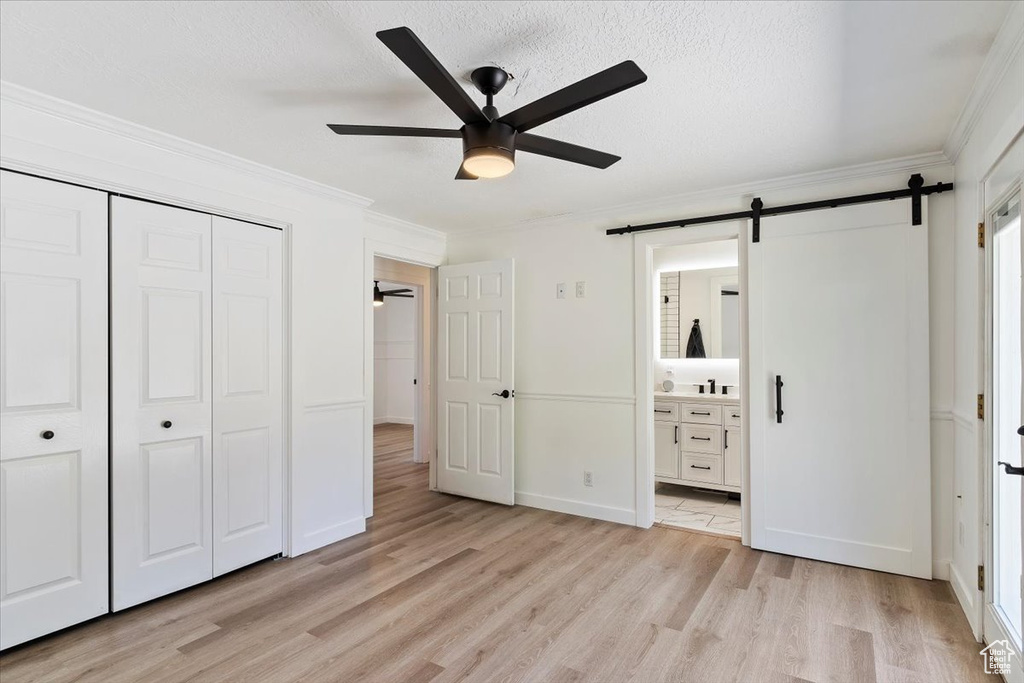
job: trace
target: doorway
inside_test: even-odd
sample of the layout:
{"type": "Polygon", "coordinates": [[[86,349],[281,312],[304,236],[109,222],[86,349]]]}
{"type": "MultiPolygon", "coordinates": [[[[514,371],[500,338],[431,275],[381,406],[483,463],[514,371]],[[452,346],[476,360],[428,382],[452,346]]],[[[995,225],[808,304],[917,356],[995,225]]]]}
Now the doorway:
{"type": "MultiPolygon", "coordinates": [[[[985,594],[984,637],[991,646],[1020,653],[1022,649],[1022,611],[1022,508],[1021,431],[1024,420],[1022,409],[1022,362],[1021,277],[1024,254],[1021,237],[1021,189],[1019,184],[997,202],[986,223],[991,247],[986,254],[989,291],[989,390],[985,393],[990,399],[985,411],[990,415],[990,509],[988,571],[985,594]]],[[[1008,667],[1003,673],[1007,680],[1021,680],[1021,660],[1011,657],[999,664],[1008,667]]]]}

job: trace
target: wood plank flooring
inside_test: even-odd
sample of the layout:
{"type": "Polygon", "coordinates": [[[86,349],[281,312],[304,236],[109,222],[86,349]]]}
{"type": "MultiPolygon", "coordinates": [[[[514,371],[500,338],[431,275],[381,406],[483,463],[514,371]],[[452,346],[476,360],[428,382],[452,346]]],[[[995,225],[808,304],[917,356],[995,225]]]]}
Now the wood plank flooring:
{"type": "Polygon", "coordinates": [[[732,540],[665,528],[645,530],[523,507],[512,508],[427,492],[427,466],[411,463],[411,427],[383,424],[375,429],[375,514],[366,533],[297,558],[259,564],[186,591],[24,646],[0,656],[2,683],[33,681],[358,681],[445,683],[452,681],[712,681],[817,682],[836,681],[982,681],[982,657],[948,585],[753,551],[732,540]]]}

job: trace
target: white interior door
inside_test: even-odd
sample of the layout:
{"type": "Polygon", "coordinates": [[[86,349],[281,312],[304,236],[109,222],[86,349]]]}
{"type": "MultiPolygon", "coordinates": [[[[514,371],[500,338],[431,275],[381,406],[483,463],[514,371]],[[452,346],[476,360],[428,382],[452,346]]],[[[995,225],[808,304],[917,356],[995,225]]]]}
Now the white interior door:
{"type": "Polygon", "coordinates": [[[444,492],[506,504],[514,504],[514,261],[509,259],[496,261],[439,267],[438,336],[438,438],[437,487],[444,492]]]}
{"type": "Polygon", "coordinates": [[[751,536],[753,547],[793,555],[925,578],[931,578],[928,289],[926,200],[924,225],[912,226],[910,199],[762,218],[759,243],[749,243],[751,536]],[[781,377],[781,405],[776,401],[776,377],[781,377]]]}
{"type": "Polygon", "coordinates": [[[1013,469],[1022,466],[1022,438],[1019,431],[1024,423],[1024,398],[1022,394],[1022,271],[1023,263],[1020,194],[1019,190],[990,217],[991,251],[991,335],[992,381],[990,405],[986,408],[992,419],[992,433],[990,553],[987,573],[984,618],[985,641],[992,646],[990,669],[998,669],[1009,683],[1024,682],[1024,637],[1022,591],[1022,570],[1024,547],[1022,543],[1023,477],[1013,469]],[[1000,462],[1008,463],[1012,468],[1008,471],[1000,462]]]}
{"type": "Polygon", "coordinates": [[[107,448],[108,444],[107,318],[107,194],[3,171],[0,184],[0,649],[11,646],[108,612],[107,448]]]}
{"type": "Polygon", "coordinates": [[[213,484],[214,576],[282,552],[282,231],[229,219],[213,217],[213,359],[213,484]]]}
{"type": "Polygon", "coordinates": [[[111,244],[111,331],[113,435],[112,476],[113,607],[115,611],[212,578],[212,400],[211,217],[200,213],[116,197],[112,199],[111,244]]]}

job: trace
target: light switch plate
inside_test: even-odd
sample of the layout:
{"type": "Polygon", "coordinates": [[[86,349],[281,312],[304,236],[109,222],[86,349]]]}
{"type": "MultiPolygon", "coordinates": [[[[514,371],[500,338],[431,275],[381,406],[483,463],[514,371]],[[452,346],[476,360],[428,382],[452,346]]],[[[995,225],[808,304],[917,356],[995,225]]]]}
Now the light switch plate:
{"type": "Polygon", "coordinates": [[[566,296],[566,283],[558,283],[556,286],[556,298],[560,299],[564,299],[566,296]]]}
{"type": "Polygon", "coordinates": [[[576,298],[584,298],[586,291],[586,285],[585,281],[576,281],[576,298]]]}

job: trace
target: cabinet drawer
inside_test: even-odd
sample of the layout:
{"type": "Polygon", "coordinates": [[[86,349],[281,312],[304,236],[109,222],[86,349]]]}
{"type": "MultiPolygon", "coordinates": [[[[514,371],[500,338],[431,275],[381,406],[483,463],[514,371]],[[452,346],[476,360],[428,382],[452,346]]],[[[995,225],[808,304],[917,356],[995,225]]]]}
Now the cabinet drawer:
{"type": "Polygon", "coordinates": [[[722,407],[718,405],[687,403],[680,404],[681,422],[720,425],[722,424],[722,407]]]}
{"type": "Polygon", "coordinates": [[[654,417],[655,421],[668,422],[677,422],[679,418],[679,403],[672,401],[655,401],[654,406],[654,417]]]}
{"type": "Polygon", "coordinates": [[[682,470],[680,478],[686,480],[690,480],[716,484],[722,484],[722,459],[714,456],[682,453],[682,470]]]}
{"type": "Polygon", "coordinates": [[[739,427],[741,424],[741,414],[739,405],[732,406],[726,405],[722,407],[722,425],[731,426],[739,427]]]}
{"type": "Polygon", "coordinates": [[[681,447],[683,451],[721,455],[722,451],[722,430],[719,426],[684,424],[681,430],[681,447]]]}

